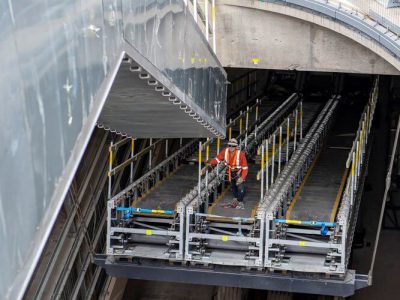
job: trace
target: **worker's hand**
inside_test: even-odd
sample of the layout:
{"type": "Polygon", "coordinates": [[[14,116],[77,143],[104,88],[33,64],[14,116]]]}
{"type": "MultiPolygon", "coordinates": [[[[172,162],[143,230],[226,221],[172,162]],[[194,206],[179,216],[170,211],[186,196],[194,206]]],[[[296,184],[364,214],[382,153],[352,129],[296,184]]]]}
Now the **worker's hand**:
{"type": "Polygon", "coordinates": [[[237,185],[239,185],[243,183],[244,181],[242,177],[239,177],[236,182],[237,185]]]}

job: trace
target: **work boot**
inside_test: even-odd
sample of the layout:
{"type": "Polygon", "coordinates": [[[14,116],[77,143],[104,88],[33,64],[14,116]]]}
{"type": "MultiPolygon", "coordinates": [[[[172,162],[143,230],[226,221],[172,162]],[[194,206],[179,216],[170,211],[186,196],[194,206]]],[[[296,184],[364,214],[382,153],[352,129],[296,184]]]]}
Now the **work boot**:
{"type": "Polygon", "coordinates": [[[244,208],[244,203],[242,201],[238,201],[238,202],[235,208],[238,209],[244,209],[245,207],[244,208]]]}
{"type": "Polygon", "coordinates": [[[231,203],[224,205],[224,208],[236,208],[236,207],[238,203],[238,202],[237,198],[233,198],[231,203]]]}

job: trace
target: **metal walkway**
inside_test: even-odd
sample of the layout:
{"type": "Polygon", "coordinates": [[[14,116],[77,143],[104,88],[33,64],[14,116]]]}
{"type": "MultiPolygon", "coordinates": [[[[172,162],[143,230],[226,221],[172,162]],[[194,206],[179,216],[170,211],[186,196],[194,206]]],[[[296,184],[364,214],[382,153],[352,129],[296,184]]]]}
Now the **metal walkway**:
{"type": "Polygon", "coordinates": [[[331,130],[325,147],[321,150],[312,163],[286,214],[286,219],[292,220],[311,221],[334,222],[340,202],[348,174],[348,169],[345,168],[349,150],[351,149],[358,123],[358,118],[362,111],[362,107],[357,110],[350,111],[343,108],[339,110],[335,124],[331,130]]]}
{"type": "MultiPolygon", "coordinates": [[[[182,164],[178,169],[173,172],[165,179],[160,182],[147,194],[142,198],[140,198],[132,203],[132,206],[137,207],[141,207],[154,210],[165,210],[176,211],[176,205],[190,190],[197,182],[197,175],[196,177],[197,166],[190,164],[182,164]]],[[[143,213],[137,213],[138,216],[143,213]]]]}
{"type": "MultiPolygon", "coordinates": [[[[253,279],[266,279],[273,286],[290,282],[296,284],[292,291],[301,291],[301,283],[310,284],[312,280],[302,273],[314,273],[313,292],[322,284],[326,289],[325,293],[342,296],[352,294],[357,289],[368,285],[364,276],[357,276],[354,271],[348,269],[348,260],[351,249],[351,240],[360,200],[358,192],[362,187],[366,164],[363,160],[368,161],[367,138],[372,123],[377,96],[377,87],[375,83],[368,104],[362,107],[352,104],[340,111],[341,96],[333,96],[324,104],[303,101],[293,94],[271,114],[250,132],[242,132],[244,125],[231,124],[230,135],[239,134],[242,150],[247,152],[250,169],[246,184],[245,209],[224,208],[223,205],[231,200],[231,193],[226,186],[226,166],[221,164],[203,176],[196,176],[201,169],[202,153],[216,154],[215,141],[209,140],[196,149],[196,140],[186,145],[179,151],[187,151],[175,165],[175,171],[165,176],[149,172],[148,177],[154,186],[138,200],[127,205],[126,198],[133,193],[125,190],[108,201],[107,253],[110,263],[99,257],[98,262],[110,272],[116,272],[132,278],[155,278],[148,274],[133,275],[133,269],[147,271],[162,269],[170,276],[174,276],[178,270],[186,274],[190,282],[203,282],[196,277],[207,273],[217,280],[229,277],[228,283],[234,278],[243,280],[243,287],[252,286],[241,270],[246,269],[253,279]],[[334,185],[327,191],[318,187],[323,194],[313,197],[317,185],[334,185]],[[275,270],[290,271],[290,277],[268,273],[275,270]],[[138,206],[155,210],[150,213],[137,214],[138,206]],[[131,269],[121,261],[120,257],[132,258],[131,269]],[[302,116],[300,130],[296,127],[298,114],[302,116]],[[186,264],[180,268],[176,265],[166,269],[168,263],[186,264]],[[351,176],[342,177],[344,169],[351,170],[351,176]],[[162,210],[169,210],[174,213],[164,215],[162,210]],[[325,280],[326,273],[335,278],[325,280]],[[315,212],[308,208],[316,203],[315,212]],[[160,185],[156,183],[157,178],[163,179],[160,185]],[[353,145],[361,143],[360,150],[353,145]],[[338,191],[343,190],[337,202],[338,191]],[[311,211],[312,215],[300,215],[311,211]],[[332,214],[335,222],[329,222],[332,214]]],[[[171,156],[167,161],[173,161],[178,153],[171,156]]],[[[144,187],[134,183],[131,188],[144,187]]],[[[185,280],[174,277],[174,281],[185,280]]],[[[280,285],[279,290],[287,290],[280,285]]]]}
{"type": "MultiPolygon", "coordinates": [[[[261,190],[260,181],[256,179],[260,166],[252,162],[257,157],[248,157],[249,165],[249,173],[245,185],[246,189],[246,193],[244,201],[244,209],[223,208],[232,201],[232,193],[228,187],[221,196],[208,210],[208,214],[212,215],[229,217],[234,218],[238,217],[243,218],[254,218],[257,211],[258,205],[261,199],[261,190]]],[[[320,103],[308,102],[303,102],[303,119],[302,128],[306,133],[322,106],[320,103]]],[[[288,148],[289,154],[293,152],[293,144],[290,142],[287,149],[286,144],[286,136],[282,146],[281,160],[282,162],[286,161],[286,154],[288,148]]],[[[277,168],[279,157],[275,154],[275,170],[277,168]]],[[[289,128],[294,128],[294,121],[291,119],[289,128]]],[[[286,134],[287,125],[285,124],[281,130],[286,134]]],[[[269,152],[269,157],[272,157],[272,146],[269,152]]],[[[269,172],[270,179],[272,177],[271,168],[269,172]]],[[[279,172],[275,172],[274,177],[276,178],[279,172]]],[[[214,219],[210,215],[209,219],[214,219]]],[[[273,163],[271,159],[270,165],[273,163]]]]}
{"type": "MultiPolygon", "coordinates": [[[[132,202],[131,206],[143,208],[147,210],[161,210],[176,211],[178,202],[195,186],[198,180],[197,174],[198,170],[198,151],[196,151],[189,157],[184,159],[184,162],[178,168],[169,174],[166,178],[159,182],[151,189],[141,197],[135,201],[132,202]]],[[[251,125],[257,118],[263,119],[273,112],[280,103],[279,101],[261,99],[260,104],[258,109],[249,110],[248,116],[246,118],[246,113],[243,113],[242,119],[248,118],[251,125]]],[[[245,130],[245,120],[235,120],[230,128],[233,136],[239,136],[240,132],[245,130]]],[[[217,140],[215,139],[210,143],[209,150],[210,158],[217,156],[217,140]]],[[[167,215],[163,214],[162,216],[168,218],[173,218],[174,214],[167,215]]],[[[227,141],[221,141],[221,148],[222,150],[227,141]]],[[[137,212],[135,215],[146,215],[146,213],[137,212]]],[[[161,216],[161,214],[151,214],[154,216],[161,216]]]]}

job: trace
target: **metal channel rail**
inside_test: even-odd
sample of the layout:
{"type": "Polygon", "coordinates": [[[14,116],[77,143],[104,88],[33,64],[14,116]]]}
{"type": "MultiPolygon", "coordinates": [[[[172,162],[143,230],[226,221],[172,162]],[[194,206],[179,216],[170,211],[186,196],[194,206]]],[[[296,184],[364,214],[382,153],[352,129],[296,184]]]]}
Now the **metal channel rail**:
{"type": "Polygon", "coordinates": [[[334,113],[338,110],[338,96],[330,100],[296,152],[288,165],[279,177],[276,184],[266,195],[259,211],[259,218],[265,218],[266,228],[265,251],[264,266],[270,270],[279,270],[316,273],[345,276],[347,268],[360,199],[369,152],[368,138],[374,114],[378,92],[376,81],[369,101],[363,110],[354,141],[349,140],[349,136],[333,136],[329,134],[334,113]],[[339,141],[342,147],[326,145],[339,141]]]}
{"type": "MultiPolygon", "coordinates": [[[[107,254],[113,257],[132,257],[178,261],[184,259],[185,210],[189,193],[198,180],[197,167],[192,157],[198,157],[198,140],[193,140],[152,169],[139,179],[131,184],[115,196],[109,195],[107,227],[107,254]]],[[[241,113],[228,124],[229,136],[239,136],[245,144],[250,130],[255,130],[264,126],[262,121],[275,110],[279,103],[272,101],[265,101],[261,99],[241,113]]],[[[116,167],[110,165],[109,176],[113,176],[116,170],[119,171],[133,163],[136,155],[132,155],[130,159],[116,167]]],[[[221,141],[217,139],[208,139],[201,148],[208,147],[217,148],[221,146],[221,141]]],[[[157,142],[143,151],[153,151],[157,142]]],[[[299,97],[294,94],[290,98],[291,103],[299,97]]],[[[208,178],[212,179],[212,173],[208,178]]]]}

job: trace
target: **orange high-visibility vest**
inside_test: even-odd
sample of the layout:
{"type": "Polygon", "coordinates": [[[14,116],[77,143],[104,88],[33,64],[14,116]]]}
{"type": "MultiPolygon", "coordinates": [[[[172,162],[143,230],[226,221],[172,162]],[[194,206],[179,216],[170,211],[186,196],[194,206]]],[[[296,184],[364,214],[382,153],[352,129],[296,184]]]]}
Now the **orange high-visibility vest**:
{"type": "Polygon", "coordinates": [[[210,162],[211,165],[214,166],[223,161],[228,168],[228,175],[229,181],[231,181],[231,177],[232,171],[236,171],[241,176],[243,180],[245,180],[248,173],[248,166],[246,157],[244,152],[238,149],[235,149],[232,156],[228,148],[225,148],[218,154],[216,158],[212,159],[210,162]]]}

